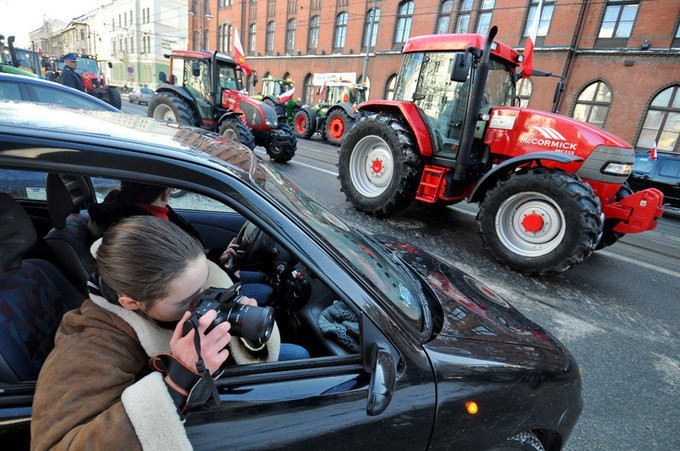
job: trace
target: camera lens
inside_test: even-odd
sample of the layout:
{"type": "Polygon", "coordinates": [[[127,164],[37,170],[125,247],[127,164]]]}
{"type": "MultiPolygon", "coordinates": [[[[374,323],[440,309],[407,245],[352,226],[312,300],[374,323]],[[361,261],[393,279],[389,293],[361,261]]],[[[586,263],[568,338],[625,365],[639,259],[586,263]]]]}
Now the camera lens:
{"type": "Polygon", "coordinates": [[[238,303],[234,303],[227,306],[223,304],[223,308],[228,307],[226,314],[226,319],[231,325],[230,334],[242,337],[259,345],[263,344],[268,341],[272,333],[274,322],[274,310],[270,307],[257,307],[238,303]]]}

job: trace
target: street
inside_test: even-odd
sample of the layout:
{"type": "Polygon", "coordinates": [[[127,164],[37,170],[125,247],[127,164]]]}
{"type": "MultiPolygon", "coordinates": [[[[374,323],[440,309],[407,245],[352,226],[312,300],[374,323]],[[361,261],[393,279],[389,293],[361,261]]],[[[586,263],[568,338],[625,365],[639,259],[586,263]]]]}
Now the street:
{"type": "MultiPolygon", "coordinates": [[[[663,217],[655,230],[637,235],[628,235],[614,245],[595,253],[581,265],[555,276],[535,277],[525,276],[496,263],[482,247],[475,218],[475,205],[459,205],[437,210],[414,206],[386,220],[376,219],[355,211],[342,192],[337,177],[337,148],[315,139],[300,139],[296,156],[287,164],[272,164],[312,197],[353,226],[387,233],[423,248],[480,279],[530,318],[540,324],[568,346],[582,367],[584,410],[565,450],[602,449],[680,449],[680,434],[677,429],[677,418],[680,414],[680,339],[678,332],[680,272],[680,218],[663,217]]],[[[146,106],[130,105],[124,97],[123,111],[146,115],[146,106]]],[[[263,148],[256,148],[256,154],[268,160],[263,148]]]]}

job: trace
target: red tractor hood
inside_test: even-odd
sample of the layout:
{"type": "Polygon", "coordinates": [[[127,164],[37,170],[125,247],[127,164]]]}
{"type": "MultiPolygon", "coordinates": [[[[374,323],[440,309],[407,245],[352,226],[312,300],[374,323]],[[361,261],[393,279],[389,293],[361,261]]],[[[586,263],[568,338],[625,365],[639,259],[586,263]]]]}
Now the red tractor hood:
{"type": "Polygon", "coordinates": [[[557,151],[578,156],[586,159],[594,148],[598,146],[606,146],[630,149],[632,155],[633,149],[629,143],[608,132],[590,124],[565,116],[537,110],[513,107],[500,107],[491,109],[491,116],[485,138],[485,142],[491,147],[492,154],[500,154],[510,158],[532,152],[557,151]]]}

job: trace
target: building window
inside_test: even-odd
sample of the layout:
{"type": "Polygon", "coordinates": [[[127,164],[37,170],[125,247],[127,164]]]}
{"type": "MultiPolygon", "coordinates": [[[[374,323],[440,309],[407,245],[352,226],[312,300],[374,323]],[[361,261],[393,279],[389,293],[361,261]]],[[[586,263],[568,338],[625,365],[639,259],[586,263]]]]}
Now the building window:
{"type": "Polygon", "coordinates": [[[448,33],[450,29],[451,15],[453,8],[453,0],[446,0],[441,2],[437,18],[435,32],[437,34],[443,34],[448,33]]]}
{"type": "Polygon", "coordinates": [[[293,53],[295,49],[296,19],[291,19],[287,22],[286,39],[286,53],[293,53]]]}
{"type": "Polygon", "coordinates": [[[248,35],[248,52],[251,56],[255,54],[256,44],[256,24],[254,23],[249,26],[248,35]]]}
{"type": "Polygon", "coordinates": [[[519,100],[519,106],[523,108],[527,108],[528,107],[532,91],[532,84],[530,80],[525,78],[521,78],[517,83],[516,90],[516,95],[519,100]]]}
{"type": "Polygon", "coordinates": [[[639,0],[608,0],[602,20],[596,46],[613,47],[625,47],[627,43],[627,39],[631,36],[633,26],[639,5],[639,0]]]}
{"type": "Polygon", "coordinates": [[[341,52],[345,45],[347,29],[348,13],[342,12],[336,17],[335,28],[334,48],[334,52],[341,52]]]}
{"type": "Polygon", "coordinates": [[[366,15],[365,22],[363,45],[363,49],[367,49],[371,47],[375,47],[377,40],[378,27],[379,23],[380,15],[380,8],[374,9],[369,10],[366,15]]]}
{"type": "Polygon", "coordinates": [[[665,89],[653,98],[647,110],[638,141],[636,147],[651,149],[654,143],[658,144],[656,149],[661,150],[679,152],[678,144],[680,133],[680,85],[675,85],[665,89]]]}
{"type": "Polygon", "coordinates": [[[394,39],[394,44],[403,44],[410,37],[410,33],[414,9],[414,1],[405,1],[400,4],[398,8],[397,21],[394,39]]]}
{"type": "Polygon", "coordinates": [[[455,33],[467,33],[469,29],[470,20],[471,12],[473,4],[473,0],[462,0],[459,5],[459,10],[457,19],[456,24],[455,33]]]}
{"type": "Polygon", "coordinates": [[[287,11],[289,15],[293,15],[296,14],[297,10],[297,1],[289,1],[288,3],[288,7],[287,11]]]}
{"type": "MultiPolygon", "coordinates": [[[[554,4],[544,2],[542,8],[536,38],[537,42],[534,45],[542,45],[542,40],[547,36],[552,17],[554,10],[554,4]]],[[[524,39],[528,37],[535,24],[538,7],[538,0],[533,0],[528,12],[526,24],[523,35],[524,39]]]]}
{"type": "Polygon", "coordinates": [[[303,90],[303,94],[302,99],[303,103],[311,105],[313,102],[314,92],[315,92],[313,84],[313,76],[310,72],[304,77],[303,90]]]}
{"type": "Polygon", "coordinates": [[[597,81],[587,86],[578,97],[574,109],[572,117],[599,127],[603,128],[607,114],[611,105],[611,91],[607,84],[601,81],[597,81]]]}
{"type": "Polygon", "coordinates": [[[392,74],[387,80],[385,87],[384,98],[387,100],[393,100],[395,91],[397,78],[397,74],[392,74]]]}
{"type": "Polygon", "coordinates": [[[231,38],[233,30],[231,24],[224,24],[220,29],[220,51],[227,53],[230,53],[232,49],[231,38]]]}
{"type": "Polygon", "coordinates": [[[318,16],[313,16],[310,20],[309,30],[308,35],[308,41],[307,46],[308,50],[313,50],[317,48],[318,44],[319,31],[320,21],[320,16],[316,15],[318,16]]]}
{"type": "Polygon", "coordinates": [[[485,35],[487,34],[490,27],[491,22],[493,13],[493,8],[496,0],[481,0],[480,11],[477,21],[477,27],[476,32],[485,35]]]}
{"type": "Polygon", "coordinates": [[[274,39],[275,27],[275,23],[276,22],[272,21],[267,24],[266,29],[266,33],[265,50],[266,54],[271,54],[274,50],[274,39]]]}
{"type": "Polygon", "coordinates": [[[274,0],[268,0],[267,7],[267,18],[271,18],[275,17],[276,13],[276,1],[274,0]]]}

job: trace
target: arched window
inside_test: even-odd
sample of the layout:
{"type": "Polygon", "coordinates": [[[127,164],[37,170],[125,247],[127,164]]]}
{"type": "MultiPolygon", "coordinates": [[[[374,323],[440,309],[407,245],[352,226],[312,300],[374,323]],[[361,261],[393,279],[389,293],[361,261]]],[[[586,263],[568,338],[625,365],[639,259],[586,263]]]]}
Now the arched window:
{"type": "Polygon", "coordinates": [[[410,37],[410,33],[414,9],[414,1],[406,1],[399,4],[398,11],[397,20],[394,38],[394,44],[403,44],[410,37]]]}
{"type": "Polygon", "coordinates": [[[265,51],[267,55],[272,54],[274,50],[274,41],[275,23],[276,22],[272,21],[266,24],[266,34],[265,51]]]}
{"type": "Polygon", "coordinates": [[[380,9],[375,7],[375,10],[371,9],[366,13],[364,33],[363,44],[363,49],[374,48],[377,41],[378,24],[380,17],[380,9]]]}
{"type": "Polygon", "coordinates": [[[385,86],[384,99],[388,100],[392,100],[394,99],[394,95],[396,84],[397,78],[397,74],[393,74],[388,78],[385,86]]]}
{"type": "Polygon", "coordinates": [[[231,24],[225,24],[220,27],[219,50],[225,53],[232,53],[232,37],[233,29],[231,24]]]}
{"type": "Polygon", "coordinates": [[[449,32],[450,28],[451,19],[451,15],[453,8],[453,0],[445,0],[440,3],[439,12],[437,18],[435,32],[437,34],[444,34],[449,32]]]}
{"type": "Polygon", "coordinates": [[[255,54],[256,46],[256,24],[254,23],[249,26],[248,35],[248,54],[253,55],[255,54]]]}
{"type": "Polygon", "coordinates": [[[518,81],[516,91],[517,96],[520,100],[520,104],[519,106],[524,108],[528,107],[532,91],[532,82],[528,79],[523,78],[518,81]]]}
{"type": "Polygon", "coordinates": [[[310,72],[304,77],[303,92],[302,101],[306,104],[313,104],[313,99],[315,91],[313,84],[313,76],[310,72]]]}
{"type": "Polygon", "coordinates": [[[292,54],[295,50],[296,19],[292,18],[287,22],[286,37],[286,53],[292,54]]]}
{"type": "Polygon", "coordinates": [[[597,81],[587,86],[579,95],[577,99],[572,117],[599,127],[604,127],[604,123],[611,104],[611,91],[607,84],[601,81],[597,81]]]}
{"type": "Polygon", "coordinates": [[[481,0],[480,11],[477,20],[477,28],[476,32],[485,35],[487,34],[489,29],[492,18],[495,0],[481,0]]]}
{"type": "Polygon", "coordinates": [[[318,45],[319,32],[320,20],[320,16],[316,15],[318,16],[314,16],[310,19],[309,26],[307,49],[310,50],[315,50],[318,45]]]}
{"type": "Polygon", "coordinates": [[[472,8],[473,4],[473,0],[461,0],[459,4],[458,15],[456,23],[455,33],[467,33],[469,29],[472,8]]]}
{"type": "Polygon", "coordinates": [[[335,28],[334,48],[334,52],[340,52],[344,48],[346,39],[348,17],[348,13],[342,12],[336,17],[335,28]]]}
{"type": "Polygon", "coordinates": [[[636,147],[651,149],[655,141],[658,150],[680,152],[678,144],[680,133],[680,85],[675,85],[665,89],[655,96],[647,109],[638,141],[636,147]]]}

